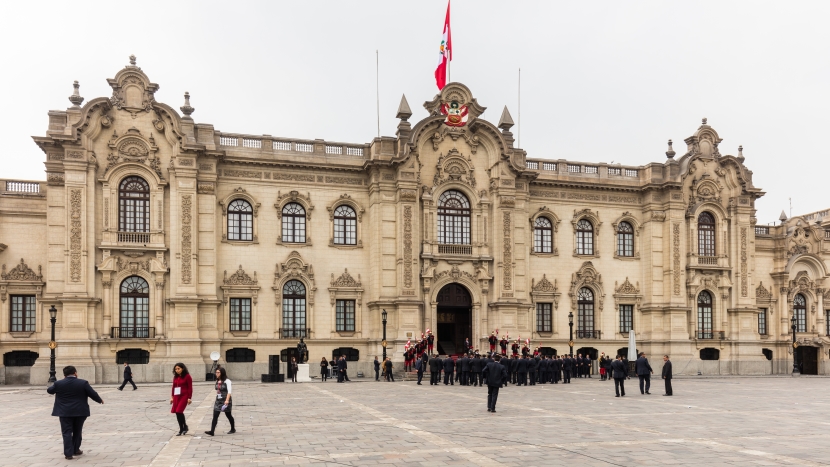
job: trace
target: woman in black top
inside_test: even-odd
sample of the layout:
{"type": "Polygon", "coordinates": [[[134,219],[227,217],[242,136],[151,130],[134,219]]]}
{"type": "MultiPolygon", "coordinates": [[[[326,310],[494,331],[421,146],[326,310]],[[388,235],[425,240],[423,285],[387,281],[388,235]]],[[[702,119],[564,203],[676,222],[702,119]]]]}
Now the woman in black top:
{"type": "Polygon", "coordinates": [[[328,365],[329,365],[325,357],[322,357],[322,359],[320,363],[321,373],[321,378],[323,382],[325,382],[327,378],[328,372],[328,365]]]}

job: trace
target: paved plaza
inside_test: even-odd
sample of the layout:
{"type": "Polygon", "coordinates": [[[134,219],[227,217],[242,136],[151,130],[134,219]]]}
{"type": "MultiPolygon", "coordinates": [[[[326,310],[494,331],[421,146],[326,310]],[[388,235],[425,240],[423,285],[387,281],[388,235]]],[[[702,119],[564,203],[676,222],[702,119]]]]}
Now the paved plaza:
{"type": "Polygon", "coordinates": [[[83,465],[88,466],[210,466],[320,464],[334,466],[385,465],[504,465],[539,466],[566,465],[604,466],[667,465],[792,465],[807,466],[830,465],[830,380],[819,377],[756,377],[692,378],[674,379],[675,397],[662,397],[662,381],[655,379],[651,395],[640,395],[635,378],[627,382],[627,397],[614,398],[613,383],[592,379],[574,380],[571,385],[542,385],[502,389],[495,415],[486,411],[486,388],[474,387],[416,385],[413,381],[389,383],[356,378],[350,383],[263,384],[254,382],[233,382],[236,434],[227,436],[227,419],[221,417],[214,439],[202,434],[209,428],[214,395],[210,383],[196,383],[192,407],[186,412],[191,433],[177,438],[175,417],[169,413],[169,385],[139,385],[139,390],[118,392],[113,385],[96,385],[106,405],[94,405],[84,430],[83,457],[64,461],[57,418],[50,416],[53,400],[41,387],[5,387],[0,392],[3,409],[0,419],[6,427],[0,439],[0,465],[35,466],[83,465]]]}

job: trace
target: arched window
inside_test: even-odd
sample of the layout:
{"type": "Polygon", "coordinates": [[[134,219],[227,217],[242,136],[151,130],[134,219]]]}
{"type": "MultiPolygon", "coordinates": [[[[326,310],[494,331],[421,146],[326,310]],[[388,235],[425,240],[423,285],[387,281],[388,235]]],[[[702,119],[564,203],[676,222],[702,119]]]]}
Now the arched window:
{"type": "Polygon", "coordinates": [[[283,207],[282,214],[282,241],[290,243],[306,243],[306,215],[305,210],[299,203],[288,203],[283,207]]]}
{"type": "Polygon", "coordinates": [[[283,321],[281,333],[283,338],[292,337],[307,337],[306,320],[306,289],[303,283],[297,280],[290,280],[284,285],[282,293],[283,297],[283,321]]]}
{"type": "Polygon", "coordinates": [[[357,217],[354,209],[347,205],[340,205],[335,209],[334,216],[334,244],[349,245],[356,245],[356,231],[357,217]]]}
{"type": "Polygon", "coordinates": [[[577,255],[593,255],[594,248],[593,247],[593,226],[591,222],[586,219],[580,219],[576,225],[577,243],[577,255]]]}
{"type": "Polygon", "coordinates": [[[585,337],[589,338],[594,337],[594,295],[591,289],[584,287],[578,290],[577,302],[578,308],[578,337],[585,337]]]}
{"type": "Polygon", "coordinates": [[[796,294],[793,300],[793,313],[796,319],[796,332],[807,332],[806,313],[806,300],[803,294],[796,294]]]}
{"type": "Polygon", "coordinates": [[[120,327],[114,330],[113,338],[149,338],[154,337],[149,326],[149,285],[144,279],[138,276],[130,276],[123,280],[120,287],[120,327]]]}
{"type": "Polygon", "coordinates": [[[470,204],[468,198],[461,192],[454,190],[448,190],[441,194],[438,201],[438,242],[441,244],[460,244],[467,245],[471,244],[470,227],[470,204]]]}
{"type": "Polygon", "coordinates": [[[698,339],[713,339],[712,318],[712,310],[713,304],[712,295],[707,291],[702,291],[698,296],[698,309],[697,313],[698,317],[698,339]]]}
{"type": "Polygon", "coordinates": [[[628,222],[623,221],[618,224],[617,229],[617,252],[618,256],[630,257],[634,257],[634,230],[631,224],[628,222]]]}
{"type": "Polygon", "coordinates": [[[715,229],[715,218],[710,212],[702,212],[698,218],[698,244],[699,256],[710,257],[716,256],[715,229]]]}
{"type": "Polygon", "coordinates": [[[119,186],[119,231],[124,232],[150,232],[150,192],[149,185],[143,178],[135,176],[131,176],[123,179],[119,186]]]}
{"type": "Polygon", "coordinates": [[[251,206],[247,201],[240,199],[236,199],[231,202],[228,207],[228,217],[227,236],[228,240],[243,241],[253,241],[253,211],[251,206]]]}
{"type": "Polygon", "coordinates": [[[534,223],[534,252],[541,253],[552,253],[552,222],[547,217],[539,216],[534,223]]]}

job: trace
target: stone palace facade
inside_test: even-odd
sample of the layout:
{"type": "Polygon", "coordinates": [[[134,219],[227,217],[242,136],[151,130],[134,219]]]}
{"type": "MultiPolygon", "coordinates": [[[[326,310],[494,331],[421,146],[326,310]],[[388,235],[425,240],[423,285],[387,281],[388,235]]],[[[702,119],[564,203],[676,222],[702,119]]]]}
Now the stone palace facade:
{"type": "Polygon", "coordinates": [[[828,374],[830,219],[826,212],[794,217],[777,226],[756,226],[755,203],[765,194],[755,186],[740,147],[736,156],[721,154],[721,136],[704,120],[676,156],[670,141],[664,162],[629,166],[534,158],[513,143],[511,116],[505,107],[497,124],[480,118],[485,109],[464,84],[451,83],[424,105],[430,116],[414,124],[406,98],[400,102],[396,135],[360,144],[219,132],[210,124],[195,124],[188,94],[180,111],[153,99],[158,87],[133,59],[109,81],[113,95],[84,102],[76,85],[69,109],[50,112],[46,135],[32,138],[45,154],[46,181],[0,181],[0,349],[5,383],[44,383],[49,375],[50,307],[57,307],[57,367],[73,363],[91,382],[119,381],[122,361],[130,361],[137,381],[170,381],[173,363],[183,361],[196,376],[211,365],[210,353],[218,350],[234,379],[257,379],[290,356],[301,336],[307,341],[313,375],[320,358],[345,353],[352,361],[349,372],[369,371],[374,356],[382,354],[382,310],[387,310],[387,351],[399,362],[405,343],[431,328],[442,353],[457,353],[466,337],[484,351],[490,332],[530,341],[547,353],[568,353],[572,315],[575,352],[615,354],[628,345],[629,331],[635,330],[638,346],[658,367],[663,353],[671,354],[677,374],[766,374],[792,371],[791,317],[796,316],[799,357],[806,373],[828,374]]]}

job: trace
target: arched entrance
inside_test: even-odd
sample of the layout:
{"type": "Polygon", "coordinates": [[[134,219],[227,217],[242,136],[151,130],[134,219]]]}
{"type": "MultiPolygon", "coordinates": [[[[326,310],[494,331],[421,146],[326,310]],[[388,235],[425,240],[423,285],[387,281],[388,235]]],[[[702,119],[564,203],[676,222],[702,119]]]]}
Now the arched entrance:
{"type": "Polygon", "coordinates": [[[437,326],[436,333],[437,350],[440,354],[453,355],[463,354],[465,339],[469,338],[471,343],[473,342],[472,329],[472,299],[470,293],[463,285],[456,283],[450,283],[441,288],[437,296],[437,326]]]}

